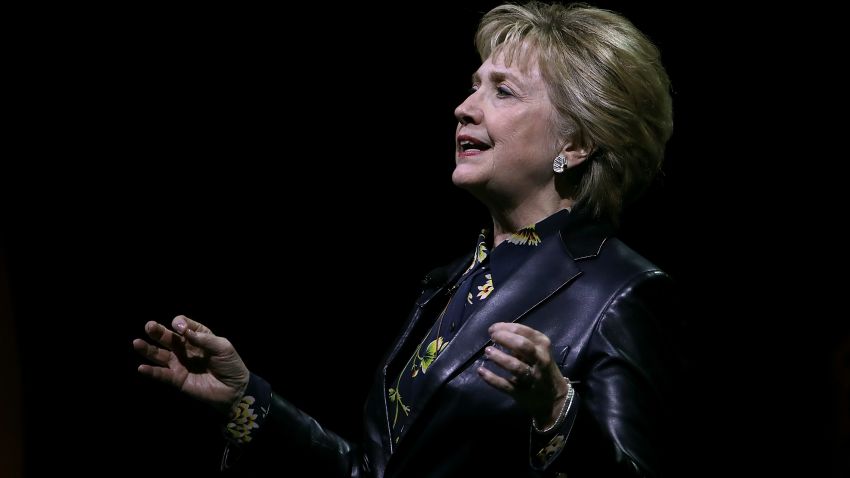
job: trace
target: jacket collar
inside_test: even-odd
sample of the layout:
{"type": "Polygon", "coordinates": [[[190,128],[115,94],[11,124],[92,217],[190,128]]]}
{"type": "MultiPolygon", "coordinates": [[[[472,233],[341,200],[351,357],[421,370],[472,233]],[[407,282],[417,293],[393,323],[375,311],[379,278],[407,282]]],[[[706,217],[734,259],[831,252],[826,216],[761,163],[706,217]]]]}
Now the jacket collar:
{"type": "Polygon", "coordinates": [[[607,238],[614,234],[614,228],[612,224],[596,219],[588,209],[579,204],[573,210],[568,219],[563,225],[560,232],[562,242],[570,257],[575,261],[594,258],[598,255],[607,238]]]}

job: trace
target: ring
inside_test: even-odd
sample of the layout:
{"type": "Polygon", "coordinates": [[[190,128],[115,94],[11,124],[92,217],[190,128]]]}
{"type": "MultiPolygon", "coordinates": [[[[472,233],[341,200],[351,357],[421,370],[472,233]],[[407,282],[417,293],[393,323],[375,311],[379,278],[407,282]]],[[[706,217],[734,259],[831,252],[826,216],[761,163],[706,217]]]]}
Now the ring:
{"type": "Polygon", "coordinates": [[[533,378],[533,366],[526,364],[526,369],[521,372],[516,378],[517,385],[522,386],[529,386],[533,378]]]}

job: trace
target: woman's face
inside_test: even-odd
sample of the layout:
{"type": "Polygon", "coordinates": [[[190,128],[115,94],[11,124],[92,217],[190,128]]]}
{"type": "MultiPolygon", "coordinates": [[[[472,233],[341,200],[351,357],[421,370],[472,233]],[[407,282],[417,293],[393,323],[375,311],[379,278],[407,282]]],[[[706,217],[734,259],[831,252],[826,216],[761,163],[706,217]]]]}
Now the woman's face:
{"type": "Polygon", "coordinates": [[[454,112],[459,122],[456,133],[456,166],[452,178],[455,185],[469,190],[478,197],[488,203],[512,207],[543,193],[547,187],[554,187],[553,159],[558,155],[561,142],[554,132],[556,114],[550,102],[545,84],[536,61],[529,61],[526,66],[520,61],[514,61],[510,67],[505,65],[501,56],[490,56],[473,75],[473,91],[454,112]]]}

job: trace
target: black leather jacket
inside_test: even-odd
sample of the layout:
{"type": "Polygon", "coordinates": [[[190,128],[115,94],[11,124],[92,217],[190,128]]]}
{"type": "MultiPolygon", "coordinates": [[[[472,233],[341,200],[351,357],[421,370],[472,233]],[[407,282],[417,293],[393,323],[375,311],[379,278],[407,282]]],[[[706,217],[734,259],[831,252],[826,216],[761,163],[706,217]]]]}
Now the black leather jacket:
{"type": "Polygon", "coordinates": [[[554,476],[563,471],[571,478],[583,476],[661,476],[663,468],[665,396],[668,387],[666,347],[660,328],[670,297],[670,278],[608,233],[611,229],[575,213],[560,233],[561,241],[547,241],[468,322],[440,357],[441,367],[428,375],[422,407],[411,410],[412,424],[398,443],[391,443],[387,407],[387,366],[409,341],[422,340],[424,317],[433,317],[428,305],[463,272],[472,255],[431,274],[401,334],[379,367],[364,409],[364,436],[358,443],[346,441],[276,395],[259,439],[275,449],[278,465],[302,459],[311,476],[363,477],[554,476]],[[566,377],[582,382],[576,385],[575,414],[565,430],[567,440],[562,452],[541,472],[529,467],[531,421],[511,397],[490,387],[475,373],[483,360],[483,349],[489,343],[488,326],[499,321],[517,321],[543,332],[551,339],[554,355],[566,377]]]}

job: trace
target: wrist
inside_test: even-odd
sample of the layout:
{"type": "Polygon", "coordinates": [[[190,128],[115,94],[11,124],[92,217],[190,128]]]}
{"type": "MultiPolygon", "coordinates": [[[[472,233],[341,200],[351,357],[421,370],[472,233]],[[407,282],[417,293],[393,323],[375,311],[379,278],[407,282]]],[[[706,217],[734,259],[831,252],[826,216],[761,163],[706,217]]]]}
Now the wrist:
{"type": "Polygon", "coordinates": [[[570,408],[574,394],[574,389],[570,384],[568,379],[564,376],[564,380],[567,389],[566,393],[556,400],[549,416],[545,420],[538,420],[537,416],[532,419],[532,425],[534,430],[538,433],[547,433],[560,426],[566,418],[570,408]]]}
{"type": "Polygon", "coordinates": [[[229,398],[222,406],[227,416],[228,414],[228,419],[232,418],[238,412],[238,408],[243,401],[243,398],[247,395],[250,382],[250,374],[244,379],[235,384],[229,398]]]}
{"type": "Polygon", "coordinates": [[[533,421],[536,427],[541,428],[549,428],[556,422],[562,411],[567,395],[565,394],[558,397],[545,415],[540,415],[533,417],[533,421]]]}

